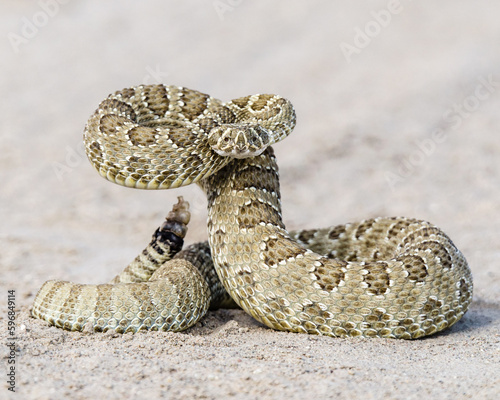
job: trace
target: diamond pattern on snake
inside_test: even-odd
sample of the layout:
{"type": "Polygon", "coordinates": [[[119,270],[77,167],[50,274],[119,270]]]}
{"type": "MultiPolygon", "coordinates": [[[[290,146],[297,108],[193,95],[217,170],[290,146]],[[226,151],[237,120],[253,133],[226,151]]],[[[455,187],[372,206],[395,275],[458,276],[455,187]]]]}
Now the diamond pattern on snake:
{"type": "Polygon", "coordinates": [[[278,168],[272,145],[291,133],[296,121],[294,108],[289,101],[277,95],[264,94],[247,96],[224,103],[208,95],[182,87],[159,85],[141,85],[116,92],[105,99],[90,118],[85,128],[84,137],[88,158],[100,175],[112,182],[129,187],[147,189],[167,189],[197,183],[206,194],[208,203],[208,242],[194,244],[181,251],[190,216],[187,202],[180,198],[145,250],[109,284],[89,285],[58,281],[46,281],[35,298],[31,314],[63,329],[128,332],[147,330],[182,331],[195,324],[211,308],[238,306],[262,324],[277,330],[342,337],[381,337],[411,339],[433,334],[453,325],[465,314],[472,298],[472,276],[466,260],[447,235],[428,222],[406,218],[378,218],[322,229],[288,232],[282,220],[278,168]]]}

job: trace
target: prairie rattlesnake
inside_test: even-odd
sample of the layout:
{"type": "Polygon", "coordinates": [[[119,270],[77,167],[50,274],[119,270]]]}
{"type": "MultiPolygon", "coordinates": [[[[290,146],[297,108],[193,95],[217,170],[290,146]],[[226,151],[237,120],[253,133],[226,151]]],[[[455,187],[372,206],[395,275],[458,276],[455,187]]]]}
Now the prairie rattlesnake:
{"type": "Polygon", "coordinates": [[[410,339],[432,334],[453,325],[466,311],[472,298],[472,277],[465,258],[441,230],[427,222],[404,218],[380,218],[324,229],[288,233],[282,221],[277,163],[270,145],[284,138],[295,126],[295,113],[289,101],[274,95],[253,95],[223,103],[197,91],[170,86],[152,85],[126,89],[109,96],[89,119],[84,136],[89,160],[104,178],[125,186],[151,189],[176,187],[196,182],[207,194],[209,215],[208,222],[209,242],[193,245],[165,264],[181,247],[189,216],[186,203],[180,201],[154,236],[150,246],[110,285],[77,285],[69,282],[49,281],[40,289],[33,306],[33,315],[70,330],[81,330],[86,324],[97,330],[135,331],[140,329],[183,330],[203,316],[212,300],[214,307],[231,303],[221,284],[237,304],[259,321],[275,329],[334,336],[392,337],[410,339]]]}

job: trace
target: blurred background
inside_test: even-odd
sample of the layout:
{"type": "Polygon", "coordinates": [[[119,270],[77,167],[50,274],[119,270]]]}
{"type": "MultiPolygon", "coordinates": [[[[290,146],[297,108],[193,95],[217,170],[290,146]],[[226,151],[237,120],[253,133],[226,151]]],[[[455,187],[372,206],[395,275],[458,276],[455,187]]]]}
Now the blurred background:
{"type": "Polygon", "coordinates": [[[179,194],[192,203],[193,218],[187,242],[206,239],[206,200],[197,186],[158,192],[126,189],[105,181],[93,170],[82,149],[82,133],[87,119],[108,94],[128,86],[157,83],[173,84],[199,90],[225,101],[254,93],[277,93],[293,101],[299,123],[290,137],[275,147],[280,167],[285,224],[291,229],[321,227],[382,215],[402,215],[429,220],[447,232],[468,258],[474,275],[476,300],[497,301],[500,293],[499,257],[500,141],[500,51],[499,2],[489,1],[478,3],[457,0],[436,2],[388,1],[352,2],[343,1],[148,1],[144,2],[124,1],[18,0],[1,3],[0,126],[0,267],[3,284],[23,292],[22,305],[28,305],[43,281],[54,278],[93,283],[108,281],[144,247],[179,194]]]}

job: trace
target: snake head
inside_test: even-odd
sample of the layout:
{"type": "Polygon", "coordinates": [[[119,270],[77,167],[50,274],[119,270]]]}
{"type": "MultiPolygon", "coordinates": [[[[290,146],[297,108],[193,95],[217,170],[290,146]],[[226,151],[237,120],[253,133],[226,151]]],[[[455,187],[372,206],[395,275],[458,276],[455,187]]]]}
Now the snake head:
{"type": "Polygon", "coordinates": [[[255,123],[239,123],[237,124],[223,124],[210,130],[208,137],[208,142],[212,149],[220,155],[223,156],[237,158],[244,158],[253,157],[261,154],[271,144],[271,137],[266,129],[260,125],[255,123]]]}

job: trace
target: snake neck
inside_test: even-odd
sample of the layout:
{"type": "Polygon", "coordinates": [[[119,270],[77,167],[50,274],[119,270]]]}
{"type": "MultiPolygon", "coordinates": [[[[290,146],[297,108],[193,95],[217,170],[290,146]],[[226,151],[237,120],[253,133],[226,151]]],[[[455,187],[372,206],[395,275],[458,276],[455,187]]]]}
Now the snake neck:
{"type": "MultiPolygon", "coordinates": [[[[209,242],[216,272],[223,285],[237,304],[259,320],[266,323],[252,312],[252,307],[248,302],[253,295],[251,293],[245,294],[234,288],[248,282],[249,291],[253,291],[255,273],[262,268],[267,268],[266,264],[273,258],[284,256],[278,248],[276,252],[271,248],[288,235],[282,221],[278,169],[273,149],[269,147],[259,156],[231,161],[228,165],[215,174],[198,183],[206,193],[208,200],[208,232],[209,242]]],[[[285,252],[298,250],[286,248],[285,252]]]]}
{"type": "Polygon", "coordinates": [[[243,159],[236,159],[207,179],[200,181],[199,186],[206,192],[208,203],[208,222],[209,236],[213,237],[228,234],[232,236],[241,235],[253,235],[258,227],[270,226],[281,231],[285,229],[281,215],[281,204],[278,167],[272,147],[268,147],[261,155],[255,157],[243,159]]]}

